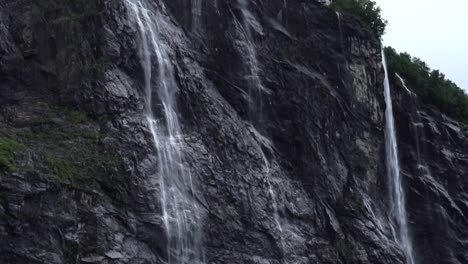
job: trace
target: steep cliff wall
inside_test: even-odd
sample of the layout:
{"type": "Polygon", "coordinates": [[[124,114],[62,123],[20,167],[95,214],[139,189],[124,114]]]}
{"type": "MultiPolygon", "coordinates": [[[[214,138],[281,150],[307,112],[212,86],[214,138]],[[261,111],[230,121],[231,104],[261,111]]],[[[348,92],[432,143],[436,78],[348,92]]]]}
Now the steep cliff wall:
{"type": "Polygon", "coordinates": [[[404,81],[396,77],[394,84],[394,103],[396,107],[396,122],[398,126],[398,131],[402,168],[402,172],[405,177],[405,182],[407,197],[407,204],[416,254],[420,263],[468,263],[468,256],[466,251],[468,234],[468,220],[466,216],[468,212],[467,201],[467,172],[468,158],[467,154],[468,140],[467,126],[446,116],[433,107],[421,104],[417,96],[406,87],[404,81]]]}
{"type": "MultiPolygon", "coordinates": [[[[202,209],[205,257],[208,263],[404,263],[403,254],[395,240],[388,215],[388,202],[385,164],[383,78],[379,43],[359,21],[335,13],[313,1],[256,0],[249,3],[247,13],[237,1],[218,0],[208,1],[168,0],[164,2],[147,0],[141,4],[158,15],[163,26],[159,27],[160,42],[167,50],[175,69],[179,117],[182,125],[184,154],[196,186],[193,199],[202,209]],[[262,83],[263,89],[254,96],[251,91],[252,78],[262,83]],[[258,66],[255,76],[251,76],[252,49],[258,66]]],[[[6,159],[0,171],[0,263],[163,263],[167,257],[166,236],[163,226],[157,159],[152,137],[144,113],[144,75],[139,59],[137,21],[122,0],[104,1],[12,0],[0,2],[0,139],[6,142],[0,152],[6,159]]],[[[454,206],[439,193],[420,194],[420,184],[410,182],[410,215],[417,239],[428,239],[420,221],[430,209],[417,209],[429,195],[437,195],[441,215],[454,206]]],[[[459,220],[458,212],[466,212],[466,205],[456,200],[451,220],[459,220]]],[[[462,254],[460,243],[447,245],[456,254],[462,254]]],[[[459,169],[448,161],[432,171],[443,173],[446,164],[459,169]]],[[[155,101],[155,116],[161,115],[161,104],[155,101]]],[[[419,252],[435,247],[416,247],[419,252]]],[[[449,182],[453,188],[462,188],[457,183],[449,182]]],[[[440,137],[440,144],[445,145],[446,138],[440,137]]],[[[464,155],[457,154],[462,165],[464,155]]]]}

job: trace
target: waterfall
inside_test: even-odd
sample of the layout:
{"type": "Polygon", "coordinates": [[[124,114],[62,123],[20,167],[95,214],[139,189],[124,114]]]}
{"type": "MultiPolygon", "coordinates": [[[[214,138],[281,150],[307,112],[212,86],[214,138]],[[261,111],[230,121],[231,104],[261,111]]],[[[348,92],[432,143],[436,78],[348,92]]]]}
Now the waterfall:
{"type": "Polygon", "coordinates": [[[201,20],[202,14],[202,0],[191,0],[191,5],[192,19],[192,23],[191,28],[192,26],[192,32],[196,32],[201,29],[201,25],[202,19],[201,20]]]}
{"type": "Polygon", "coordinates": [[[336,13],[338,24],[340,36],[340,43],[342,50],[343,48],[343,36],[342,19],[342,14],[340,12],[336,11],[335,13],[336,13]]]}
{"type": "Polygon", "coordinates": [[[393,110],[389,79],[384,51],[382,48],[382,62],[385,74],[384,87],[384,91],[386,106],[385,116],[386,120],[385,132],[387,172],[391,202],[392,203],[391,210],[391,215],[395,220],[397,224],[398,236],[398,241],[401,245],[405,254],[408,264],[415,264],[412,245],[409,233],[409,229],[407,221],[407,214],[405,204],[405,197],[403,189],[398,157],[396,134],[395,132],[393,110]]]}
{"type": "Polygon", "coordinates": [[[134,16],[139,32],[140,59],[144,73],[144,84],[146,93],[145,104],[145,113],[149,128],[153,137],[157,159],[158,174],[159,178],[152,176],[159,188],[163,219],[167,240],[167,256],[169,264],[183,264],[204,263],[204,256],[202,246],[202,237],[200,215],[200,209],[193,197],[194,187],[189,169],[184,166],[183,143],[183,136],[178,119],[176,107],[176,94],[178,86],[174,76],[174,70],[167,49],[160,39],[159,32],[162,14],[158,12],[153,12],[140,1],[134,0],[126,0],[128,9],[134,16]],[[156,95],[161,108],[161,116],[156,116],[153,110],[154,103],[152,95],[154,91],[156,95]],[[153,69],[153,58],[158,65],[153,69]]]}
{"type": "MultiPolygon", "coordinates": [[[[249,9],[249,4],[247,0],[238,0],[238,4],[242,15],[242,19],[241,28],[244,34],[246,54],[243,58],[246,69],[249,100],[248,108],[249,114],[249,120],[252,124],[252,129],[253,133],[257,139],[261,139],[259,145],[261,145],[265,142],[270,142],[259,132],[266,133],[266,129],[264,127],[265,119],[263,111],[264,105],[263,96],[269,93],[269,90],[264,86],[260,76],[260,69],[252,33],[252,28],[256,30],[256,32],[262,32],[262,26],[249,9]]],[[[285,247],[283,233],[283,228],[280,221],[278,209],[277,196],[272,183],[271,174],[271,165],[265,154],[264,150],[260,147],[260,151],[264,165],[264,172],[273,211],[273,216],[279,235],[280,243],[284,254],[285,247]]]]}
{"type": "Polygon", "coordinates": [[[262,27],[253,14],[249,11],[249,4],[247,0],[238,0],[238,4],[241,12],[242,12],[242,22],[241,28],[243,31],[245,42],[245,54],[243,58],[246,74],[246,78],[248,86],[249,103],[248,107],[249,111],[249,120],[255,125],[257,129],[262,129],[261,125],[264,121],[263,107],[264,105],[263,98],[264,94],[268,94],[270,92],[265,87],[260,78],[260,69],[251,28],[258,32],[262,32],[262,27]]]}

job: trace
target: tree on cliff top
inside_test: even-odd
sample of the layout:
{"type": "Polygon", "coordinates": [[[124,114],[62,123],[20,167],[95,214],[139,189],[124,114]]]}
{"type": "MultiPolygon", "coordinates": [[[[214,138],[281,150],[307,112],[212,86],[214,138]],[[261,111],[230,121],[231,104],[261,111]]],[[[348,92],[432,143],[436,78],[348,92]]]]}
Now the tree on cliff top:
{"type": "Polygon", "coordinates": [[[381,17],[381,8],[377,6],[376,2],[369,0],[336,0],[331,4],[331,8],[337,11],[357,17],[361,19],[368,24],[370,28],[377,38],[381,39],[385,31],[387,25],[387,21],[381,17]]]}
{"type": "Polygon", "coordinates": [[[436,106],[439,110],[452,117],[468,123],[468,95],[459,87],[454,83],[448,79],[438,70],[431,70],[427,64],[420,59],[412,56],[407,53],[399,53],[394,49],[390,47],[386,47],[385,52],[387,63],[390,72],[390,76],[395,82],[394,73],[396,73],[405,79],[407,85],[411,89],[421,98],[424,103],[436,106]]]}

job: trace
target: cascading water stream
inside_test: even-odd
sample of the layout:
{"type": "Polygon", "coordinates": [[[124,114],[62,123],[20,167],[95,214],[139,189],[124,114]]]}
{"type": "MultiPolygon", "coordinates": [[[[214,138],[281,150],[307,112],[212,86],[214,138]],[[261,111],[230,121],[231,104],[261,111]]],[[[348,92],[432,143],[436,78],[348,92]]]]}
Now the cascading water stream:
{"type": "Polygon", "coordinates": [[[205,263],[202,245],[202,237],[200,215],[200,209],[193,197],[194,190],[190,171],[184,166],[182,134],[176,111],[176,94],[178,86],[174,76],[173,66],[165,46],[161,42],[159,35],[159,23],[163,23],[159,12],[154,13],[144,6],[143,2],[135,0],[126,0],[128,9],[134,15],[140,36],[139,42],[141,63],[144,71],[145,89],[146,93],[145,104],[146,118],[155,143],[157,157],[158,175],[153,175],[154,185],[159,184],[163,219],[167,240],[167,256],[169,264],[182,264],[205,263]],[[161,117],[156,117],[153,111],[154,104],[152,96],[154,89],[162,106],[161,117]],[[156,59],[157,67],[157,74],[153,75],[153,59],[156,59]]]}
{"type": "Polygon", "coordinates": [[[340,12],[336,11],[335,13],[336,13],[338,24],[340,36],[340,43],[342,49],[343,47],[343,35],[342,18],[342,14],[340,12]]]}
{"type": "Polygon", "coordinates": [[[264,94],[268,94],[268,90],[264,86],[260,78],[260,70],[253,38],[252,33],[252,27],[258,29],[262,27],[255,17],[249,10],[249,4],[247,0],[238,0],[238,4],[242,14],[242,29],[244,34],[246,47],[245,48],[246,54],[243,59],[246,67],[246,77],[248,85],[249,105],[249,120],[255,124],[258,130],[258,125],[262,123],[264,117],[262,112],[263,108],[263,102],[262,98],[264,94]]]}
{"type": "Polygon", "coordinates": [[[192,32],[196,32],[201,29],[202,18],[202,0],[189,0],[191,1],[192,23],[191,28],[192,26],[192,32]]]}
{"type": "MultiPolygon", "coordinates": [[[[238,4],[241,12],[242,12],[242,29],[244,34],[246,47],[246,55],[244,58],[244,63],[246,67],[249,101],[248,109],[249,111],[249,120],[252,122],[253,130],[258,129],[262,130],[264,121],[263,106],[263,98],[264,94],[268,94],[268,91],[260,78],[260,70],[253,38],[251,27],[260,28],[262,27],[255,17],[249,10],[249,4],[247,0],[238,0],[238,4]]],[[[277,198],[271,179],[271,166],[263,150],[260,148],[261,153],[264,164],[264,170],[268,187],[268,192],[272,201],[273,213],[274,220],[280,236],[280,242],[284,253],[285,245],[284,247],[283,228],[279,218],[277,198]]],[[[256,137],[263,138],[262,134],[256,137]]]]}
{"type": "Polygon", "coordinates": [[[385,132],[387,171],[390,192],[391,204],[392,202],[391,214],[397,224],[398,236],[398,240],[402,247],[406,257],[408,264],[415,264],[412,245],[409,233],[409,229],[407,221],[407,214],[405,204],[405,195],[404,195],[398,157],[396,135],[394,125],[394,121],[392,101],[390,90],[390,86],[384,51],[382,50],[383,65],[385,74],[384,87],[384,91],[386,106],[385,116],[386,120],[385,132]]]}
{"type": "Polygon", "coordinates": [[[430,168],[427,164],[422,158],[422,154],[426,153],[425,152],[424,145],[424,141],[426,137],[424,129],[424,124],[420,114],[418,110],[416,113],[416,120],[412,122],[414,131],[413,133],[416,146],[417,164],[417,170],[421,178],[422,177],[427,177],[432,178],[432,174],[430,168]],[[420,149],[422,148],[423,150],[420,149]]]}

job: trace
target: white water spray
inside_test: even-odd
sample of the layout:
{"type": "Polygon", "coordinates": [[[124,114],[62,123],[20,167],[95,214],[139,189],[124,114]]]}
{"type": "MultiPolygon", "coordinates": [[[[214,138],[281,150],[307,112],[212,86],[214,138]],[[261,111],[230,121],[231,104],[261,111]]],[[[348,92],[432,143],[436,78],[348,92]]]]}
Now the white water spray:
{"type": "Polygon", "coordinates": [[[127,0],[128,10],[133,13],[140,35],[140,58],[144,73],[146,97],[145,102],[146,118],[153,137],[157,154],[159,182],[163,220],[167,238],[167,252],[168,264],[184,264],[205,263],[202,245],[200,210],[193,197],[194,191],[190,171],[183,165],[183,138],[176,110],[176,94],[178,86],[174,76],[173,66],[165,46],[161,42],[159,35],[159,24],[163,23],[160,12],[151,12],[141,1],[133,0],[127,0]],[[155,90],[162,108],[160,118],[153,113],[153,92],[155,90]],[[157,69],[153,69],[153,59],[156,59],[157,69]],[[158,72],[153,76],[154,71],[158,72]]]}
{"type": "Polygon", "coordinates": [[[397,223],[398,237],[398,241],[401,245],[406,257],[408,264],[415,264],[411,240],[409,234],[409,230],[407,220],[407,214],[405,204],[405,197],[403,189],[398,157],[396,134],[395,132],[392,100],[390,90],[390,86],[384,51],[382,50],[383,65],[385,74],[384,87],[384,91],[386,106],[385,116],[386,120],[385,135],[386,149],[387,172],[389,184],[391,203],[392,203],[391,214],[397,223]]]}

